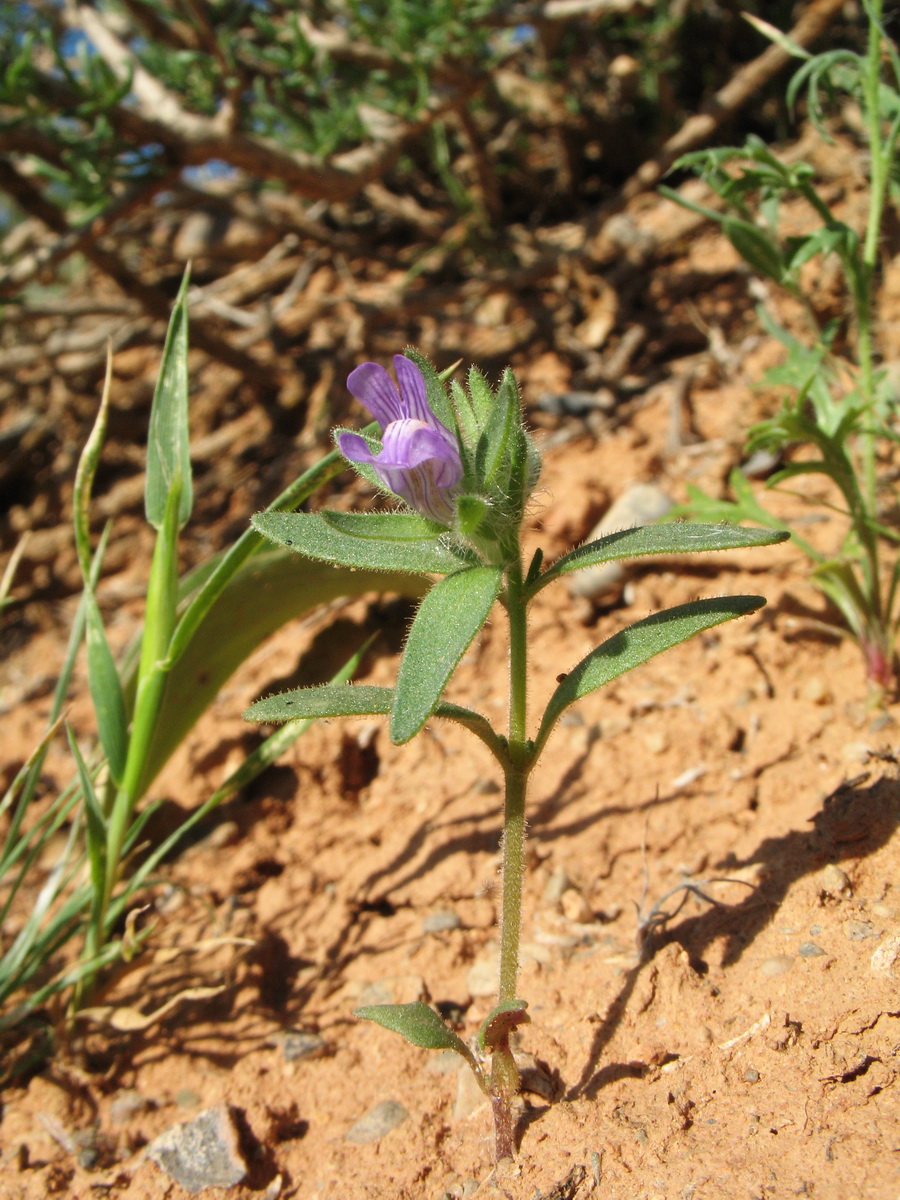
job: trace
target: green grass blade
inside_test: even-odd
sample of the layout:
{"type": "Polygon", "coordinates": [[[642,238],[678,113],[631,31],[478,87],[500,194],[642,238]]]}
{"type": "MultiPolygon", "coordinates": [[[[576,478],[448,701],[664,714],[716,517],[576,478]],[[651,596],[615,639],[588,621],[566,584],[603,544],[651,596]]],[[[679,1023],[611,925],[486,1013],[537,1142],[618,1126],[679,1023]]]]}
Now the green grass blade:
{"type": "Polygon", "coordinates": [[[188,417],[188,328],[187,295],[190,274],[187,268],[182,280],[169,323],[161,364],[152,404],[148,437],[145,509],[148,522],[159,530],[163,524],[170,492],[177,483],[180,489],[177,527],[182,528],[189,518],[192,507],[192,496],[188,417]]]}

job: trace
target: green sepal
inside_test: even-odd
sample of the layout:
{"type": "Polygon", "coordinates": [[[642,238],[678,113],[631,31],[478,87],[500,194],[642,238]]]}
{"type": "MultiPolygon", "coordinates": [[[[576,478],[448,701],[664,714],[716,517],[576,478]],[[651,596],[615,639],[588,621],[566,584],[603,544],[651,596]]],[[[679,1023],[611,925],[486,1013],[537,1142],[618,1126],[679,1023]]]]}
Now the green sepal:
{"type": "Polygon", "coordinates": [[[464,455],[464,463],[469,451],[475,449],[481,429],[470,399],[461,385],[455,379],[451,384],[451,401],[453,405],[457,428],[461,439],[461,449],[464,455]]]}
{"type": "Polygon", "coordinates": [[[188,332],[187,293],[190,271],[186,268],[172,312],[152,404],[148,436],[145,496],[145,511],[148,522],[159,530],[165,518],[168,495],[177,480],[180,485],[180,494],[177,527],[182,528],[189,518],[192,508],[191,471],[188,418],[188,332]]]}
{"type": "Polygon", "coordinates": [[[498,1046],[507,1046],[510,1033],[520,1025],[530,1022],[530,1018],[526,1011],[528,1003],[520,999],[515,999],[497,1005],[487,1016],[480,1027],[477,1037],[478,1046],[482,1050],[490,1050],[498,1046]]]}
{"type": "Polygon", "coordinates": [[[499,593],[502,580],[501,567],[479,566],[456,572],[439,581],[425,596],[414,619],[400,665],[391,719],[390,736],[394,744],[403,744],[418,732],[435,710],[449,679],[469,645],[484,624],[499,593]]]}
{"type": "Polygon", "coordinates": [[[670,555],[752,547],[779,543],[791,536],[784,530],[749,528],[726,524],[678,523],[642,526],[615,532],[581,546],[563,556],[547,569],[531,586],[531,596],[564,574],[620,559],[649,555],[670,555]]]}
{"type": "Polygon", "coordinates": [[[451,1050],[463,1057],[472,1068],[483,1088],[486,1086],[482,1072],[471,1050],[444,1022],[437,1012],[424,1003],[418,1001],[406,1004],[388,1004],[367,1006],[354,1010],[354,1016],[361,1019],[371,1020],[392,1032],[397,1033],[416,1047],[438,1050],[451,1050]]]}
{"type": "Polygon", "coordinates": [[[480,429],[484,429],[488,422],[495,406],[494,395],[484,375],[477,368],[471,367],[468,376],[468,386],[473,410],[480,429]]]}
{"type": "Polygon", "coordinates": [[[463,495],[458,497],[456,501],[459,533],[465,537],[471,537],[476,534],[488,514],[490,506],[483,497],[475,495],[463,495]]]}
{"type": "Polygon", "coordinates": [[[750,614],[765,605],[765,598],[758,596],[733,596],[701,600],[663,610],[625,628],[598,646],[569,672],[552,695],[545,711],[535,743],[535,757],[540,753],[553,727],[565,709],[579,699],[665,650],[681,643],[696,634],[731,619],[750,614]]]}
{"type": "Polygon", "coordinates": [[[337,513],[326,510],[317,514],[263,512],[251,518],[252,527],[270,540],[311,558],[349,567],[431,574],[451,574],[466,563],[466,551],[451,549],[441,537],[446,531],[416,514],[377,514],[337,513]],[[384,533],[385,529],[392,530],[391,536],[384,533]]]}
{"type": "Polygon", "coordinates": [[[513,431],[519,426],[521,409],[517,386],[512,372],[507,369],[495,396],[492,408],[479,441],[476,454],[476,467],[479,483],[486,487],[495,484],[502,487],[506,480],[503,467],[508,465],[507,458],[513,431]]]}

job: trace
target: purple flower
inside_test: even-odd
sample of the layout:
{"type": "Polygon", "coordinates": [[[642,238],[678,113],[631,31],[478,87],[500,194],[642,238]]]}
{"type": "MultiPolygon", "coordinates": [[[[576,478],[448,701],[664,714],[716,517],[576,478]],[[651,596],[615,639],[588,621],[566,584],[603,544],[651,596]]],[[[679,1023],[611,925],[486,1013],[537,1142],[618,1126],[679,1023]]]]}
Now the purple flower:
{"type": "Polygon", "coordinates": [[[429,408],[424,380],[415,363],[398,354],[393,360],[399,386],[399,391],[384,366],[371,362],[363,363],[348,376],[347,385],[352,394],[370,411],[382,428],[382,450],[373,454],[362,435],[346,432],[337,435],[341,453],[352,462],[370,464],[386,487],[405,501],[409,506],[437,523],[449,525],[454,516],[453,495],[463,471],[456,437],[436,417],[429,408]]]}

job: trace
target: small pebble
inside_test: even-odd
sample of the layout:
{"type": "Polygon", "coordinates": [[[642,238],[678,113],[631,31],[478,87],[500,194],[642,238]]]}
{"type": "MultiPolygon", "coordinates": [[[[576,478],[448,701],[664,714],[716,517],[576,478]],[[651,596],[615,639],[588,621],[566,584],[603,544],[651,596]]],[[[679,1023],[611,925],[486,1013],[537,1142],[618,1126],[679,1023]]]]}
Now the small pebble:
{"type": "Polygon", "coordinates": [[[377,981],[366,984],[359,992],[356,1003],[360,1007],[394,1003],[394,997],[391,987],[384,982],[377,981]]]}
{"type": "Polygon", "coordinates": [[[323,1038],[316,1034],[302,1031],[289,1031],[280,1038],[285,1061],[290,1062],[298,1061],[305,1058],[320,1057],[327,1051],[327,1044],[323,1038]]]}
{"type": "Polygon", "coordinates": [[[123,1089],[116,1094],[110,1103],[110,1120],[112,1124],[121,1124],[154,1107],[152,1101],[135,1089],[123,1089]]]}
{"type": "Polygon", "coordinates": [[[856,741],[845,744],[841,751],[841,757],[844,762],[850,765],[866,764],[873,755],[872,747],[867,743],[860,741],[856,741]]]}
{"type": "Polygon", "coordinates": [[[844,933],[848,940],[853,941],[860,941],[879,936],[879,932],[869,921],[848,920],[843,923],[842,928],[844,933]]]}
{"type": "Polygon", "coordinates": [[[363,1145],[377,1141],[406,1121],[409,1114],[403,1105],[396,1100],[388,1099],[377,1104],[356,1122],[346,1135],[346,1140],[363,1145]]]}
{"type": "Polygon", "coordinates": [[[759,970],[762,975],[772,978],[779,976],[787,972],[792,968],[794,960],[792,956],[786,955],[777,955],[763,961],[759,966],[759,970]]]}
{"type": "MultiPolygon", "coordinates": [[[[612,533],[651,523],[663,516],[672,508],[673,500],[656,484],[636,484],[618,498],[588,536],[587,541],[592,541],[612,533]]],[[[569,577],[568,586],[572,596],[583,596],[595,601],[619,590],[625,577],[625,569],[620,562],[613,561],[575,572],[569,577]]]]}
{"type": "Polygon", "coordinates": [[[745,1082],[752,1083],[758,1082],[760,1077],[759,1071],[751,1067],[744,1072],[743,1078],[745,1082]]]}
{"type": "Polygon", "coordinates": [[[470,996],[474,998],[494,996],[497,992],[499,967],[497,956],[476,960],[470,968],[466,977],[467,986],[470,996]]]}
{"type": "Polygon", "coordinates": [[[872,955],[870,962],[872,970],[889,975],[893,977],[896,969],[900,966],[900,934],[894,934],[889,937],[878,946],[872,955]]]}
{"type": "Polygon", "coordinates": [[[574,888],[569,888],[563,894],[560,901],[560,906],[566,919],[575,923],[584,924],[590,923],[593,919],[593,913],[583,896],[574,888]]]}
{"type": "Polygon", "coordinates": [[[460,1068],[460,1056],[455,1050],[446,1049],[435,1053],[429,1056],[426,1068],[429,1072],[436,1074],[452,1074],[460,1068]]]}
{"type": "Polygon", "coordinates": [[[201,1099],[199,1095],[190,1088],[181,1088],[175,1095],[175,1103],[177,1107],[184,1108],[196,1107],[201,1103],[201,1099]]]}
{"type": "Polygon", "coordinates": [[[459,1069],[457,1079],[457,1088],[452,1115],[454,1121],[466,1120],[488,1102],[488,1098],[482,1090],[471,1068],[467,1065],[462,1065],[459,1069]]]}
{"type": "Polygon", "coordinates": [[[564,867],[560,865],[555,868],[550,875],[544,888],[543,895],[544,902],[549,905],[557,905],[566,891],[572,887],[572,882],[564,867]]]}
{"type": "Polygon", "coordinates": [[[460,928],[462,922],[460,916],[452,910],[439,910],[423,918],[422,929],[425,934],[435,934],[454,930],[460,928]]]}
{"type": "Polygon", "coordinates": [[[799,947],[799,953],[801,957],[810,958],[825,955],[826,952],[818,945],[814,942],[810,941],[805,941],[799,947]]]}
{"type": "Polygon", "coordinates": [[[647,750],[650,754],[657,755],[664,753],[669,747],[670,741],[668,734],[663,730],[648,731],[644,736],[644,744],[647,750]]]}
{"type": "Polygon", "coordinates": [[[818,705],[824,705],[832,701],[833,696],[826,682],[819,676],[812,676],[805,681],[802,690],[802,696],[806,701],[818,705]]]}
{"type": "Polygon", "coordinates": [[[819,888],[824,894],[833,896],[848,895],[852,892],[849,878],[843,870],[835,864],[829,864],[819,873],[818,880],[819,888]]]}
{"type": "Polygon", "coordinates": [[[150,1144],[145,1152],[170,1178],[190,1192],[195,1193],[211,1187],[228,1188],[240,1183],[246,1176],[247,1168],[239,1148],[237,1133],[228,1107],[223,1103],[201,1113],[191,1121],[172,1126],[150,1144]]]}

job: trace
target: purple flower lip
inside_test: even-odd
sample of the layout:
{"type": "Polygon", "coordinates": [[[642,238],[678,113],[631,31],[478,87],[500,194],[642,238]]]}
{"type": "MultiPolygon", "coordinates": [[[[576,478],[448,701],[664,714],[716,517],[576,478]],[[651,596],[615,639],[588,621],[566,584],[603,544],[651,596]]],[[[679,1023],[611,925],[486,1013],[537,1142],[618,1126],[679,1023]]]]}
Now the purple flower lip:
{"type": "Polygon", "coordinates": [[[453,496],[463,470],[456,438],[437,418],[429,407],[424,379],[415,363],[398,354],[393,360],[399,386],[395,385],[385,368],[374,362],[363,363],[348,376],[347,385],[350,391],[377,420],[382,430],[382,450],[374,455],[363,437],[346,431],[338,435],[340,451],[349,461],[370,464],[386,488],[403,499],[410,507],[437,523],[449,525],[454,515],[453,496]]]}

